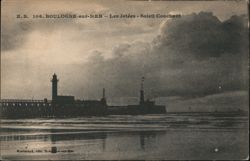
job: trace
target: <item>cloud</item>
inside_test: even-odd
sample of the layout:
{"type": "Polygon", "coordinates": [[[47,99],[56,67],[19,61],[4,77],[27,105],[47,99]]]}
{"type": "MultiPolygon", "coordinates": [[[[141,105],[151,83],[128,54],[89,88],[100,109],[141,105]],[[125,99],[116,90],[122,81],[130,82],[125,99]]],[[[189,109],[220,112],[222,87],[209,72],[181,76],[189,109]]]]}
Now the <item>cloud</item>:
{"type": "Polygon", "coordinates": [[[2,36],[6,36],[2,50],[6,50],[3,57],[1,86],[2,84],[2,96],[10,98],[14,97],[18,98],[34,96],[38,98],[48,97],[50,93],[49,76],[56,72],[60,78],[59,93],[74,95],[78,98],[100,98],[102,87],[106,88],[108,98],[119,97],[138,97],[141,77],[146,76],[145,85],[146,97],[151,98],[157,97],[172,96],[198,97],[211,94],[239,90],[248,90],[248,39],[247,16],[234,16],[224,21],[219,20],[216,16],[208,12],[202,12],[182,16],[177,19],[171,19],[160,25],[158,35],[144,23],[132,25],[136,22],[130,23],[107,22],[93,21],[95,23],[63,20],[58,21],[40,20],[31,22],[25,21],[4,25],[2,36]],[[146,40],[142,33],[146,33],[152,38],[146,40]],[[114,28],[109,27],[114,24],[114,28]],[[27,90],[32,86],[32,90],[27,90]],[[137,31],[132,32],[133,28],[137,31]],[[90,49],[94,52],[89,53],[90,49]]]}
{"type": "Polygon", "coordinates": [[[140,77],[145,75],[146,79],[145,86],[147,95],[149,98],[163,96],[184,96],[191,97],[202,96],[226,91],[243,90],[247,90],[247,82],[248,78],[247,69],[248,52],[247,39],[247,29],[245,16],[233,16],[229,19],[222,22],[210,12],[201,12],[197,14],[186,15],[179,19],[172,19],[161,26],[159,35],[151,42],[135,42],[127,44],[121,44],[115,47],[112,51],[113,58],[104,59],[101,51],[97,54],[93,54],[89,63],[84,65],[87,72],[87,76],[90,81],[84,82],[97,91],[98,88],[106,87],[109,92],[110,96],[138,96],[138,91],[140,87],[140,77]]]}
{"type": "Polygon", "coordinates": [[[182,54],[192,54],[197,58],[218,57],[224,54],[239,54],[242,49],[242,45],[247,42],[247,36],[245,36],[248,32],[246,27],[244,23],[244,16],[232,16],[230,19],[223,22],[220,22],[218,18],[211,13],[205,12],[201,12],[198,14],[193,14],[182,17],[184,18],[168,21],[161,29],[160,43],[163,47],[167,46],[176,51],[186,52],[182,54]]]}
{"type": "MultiPolygon", "coordinates": [[[[34,31],[49,33],[53,32],[59,29],[62,30],[84,29],[84,25],[82,24],[76,23],[76,20],[72,18],[66,19],[68,18],[63,18],[53,19],[55,18],[47,19],[34,19],[30,18],[26,20],[21,19],[23,20],[16,21],[18,20],[12,21],[4,19],[3,22],[1,34],[1,40],[2,38],[1,45],[1,50],[2,52],[10,50],[15,50],[22,46],[27,40],[28,36],[34,31]]],[[[72,12],[68,12],[66,13],[57,13],[60,14],[73,14],[72,12]]]]}

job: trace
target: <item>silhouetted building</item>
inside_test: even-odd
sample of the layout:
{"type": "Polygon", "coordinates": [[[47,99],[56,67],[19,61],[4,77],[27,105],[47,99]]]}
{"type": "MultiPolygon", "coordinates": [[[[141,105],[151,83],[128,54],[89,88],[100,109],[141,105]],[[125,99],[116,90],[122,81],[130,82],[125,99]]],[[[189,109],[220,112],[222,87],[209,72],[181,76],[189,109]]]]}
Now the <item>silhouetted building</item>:
{"type": "Polygon", "coordinates": [[[74,96],[58,96],[55,98],[55,102],[59,104],[73,104],[75,100],[74,101],[74,96]]]}
{"type": "Polygon", "coordinates": [[[143,76],[141,82],[140,97],[140,101],[138,105],[118,106],[108,106],[106,99],[105,88],[103,88],[102,97],[100,100],[75,100],[74,96],[68,96],[58,95],[58,82],[57,75],[53,74],[51,81],[52,83],[52,100],[47,100],[46,98],[43,100],[22,100],[0,99],[0,111],[1,117],[6,118],[19,118],[42,117],[75,117],[84,116],[99,115],[120,114],[120,115],[124,114],[128,115],[149,114],[159,114],[166,113],[165,106],[155,105],[155,102],[147,100],[148,101],[144,101],[144,78],[143,76]]]}
{"type": "Polygon", "coordinates": [[[54,74],[51,81],[52,83],[52,100],[55,100],[57,96],[57,84],[59,80],[58,81],[57,76],[54,72],[54,74]]]}
{"type": "Polygon", "coordinates": [[[52,102],[58,104],[73,104],[75,100],[74,101],[74,96],[59,96],[58,93],[58,83],[59,79],[58,81],[57,76],[54,72],[54,74],[51,81],[52,83],[52,102]]]}

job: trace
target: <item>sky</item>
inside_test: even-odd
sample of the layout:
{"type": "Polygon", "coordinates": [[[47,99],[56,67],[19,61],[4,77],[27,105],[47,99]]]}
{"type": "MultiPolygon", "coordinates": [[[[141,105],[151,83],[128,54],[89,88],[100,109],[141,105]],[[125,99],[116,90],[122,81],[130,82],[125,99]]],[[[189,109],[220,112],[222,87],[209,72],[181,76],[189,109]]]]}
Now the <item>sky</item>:
{"type": "Polygon", "coordinates": [[[225,94],[228,99],[228,93],[235,92],[237,96],[241,93],[245,94],[248,89],[248,20],[247,1],[241,1],[133,1],[123,0],[119,1],[91,0],[73,0],[69,1],[63,0],[44,1],[33,0],[3,0],[1,6],[1,97],[3,98],[36,99],[51,98],[51,85],[50,81],[52,74],[56,73],[59,79],[59,94],[66,95],[73,95],[79,99],[99,99],[102,94],[102,88],[106,87],[107,97],[111,100],[125,97],[133,99],[138,97],[141,77],[145,76],[145,92],[147,98],[154,99],[162,97],[169,98],[194,98],[205,97],[209,95],[225,94]],[[98,19],[33,19],[31,15],[38,14],[102,14],[106,15],[113,14],[182,14],[181,18],[143,18],[132,19],[128,18],[112,19],[108,18],[98,19]],[[29,18],[16,19],[17,14],[27,14],[29,18]]]}

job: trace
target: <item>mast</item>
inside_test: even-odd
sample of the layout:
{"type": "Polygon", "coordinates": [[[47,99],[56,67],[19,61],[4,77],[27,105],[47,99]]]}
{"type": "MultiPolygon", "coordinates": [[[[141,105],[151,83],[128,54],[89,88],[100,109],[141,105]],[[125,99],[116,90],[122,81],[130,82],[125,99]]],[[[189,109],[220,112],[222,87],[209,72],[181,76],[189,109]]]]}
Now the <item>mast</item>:
{"type": "Polygon", "coordinates": [[[144,78],[145,80],[144,75],[141,80],[141,84],[140,97],[140,104],[143,104],[144,102],[144,78]]]}
{"type": "Polygon", "coordinates": [[[105,100],[105,88],[103,88],[103,97],[105,100]]]}
{"type": "Polygon", "coordinates": [[[101,102],[104,103],[102,104],[106,106],[107,105],[105,93],[105,88],[103,88],[103,95],[101,99],[101,102]]]}

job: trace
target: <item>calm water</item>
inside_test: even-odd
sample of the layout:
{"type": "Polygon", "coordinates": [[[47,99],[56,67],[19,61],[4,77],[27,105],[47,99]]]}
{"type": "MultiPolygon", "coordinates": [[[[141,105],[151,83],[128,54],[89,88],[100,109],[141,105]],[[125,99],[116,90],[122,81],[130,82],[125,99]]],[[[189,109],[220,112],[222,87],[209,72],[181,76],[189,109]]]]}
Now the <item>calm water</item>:
{"type": "Polygon", "coordinates": [[[3,159],[27,159],[31,160],[38,159],[55,159],[59,160],[68,159],[74,160],[79,159],[173,159],[231,159],[245,159],[248,155],[248,116],[237,114],[234,115],[230,114],[217,115],[206,113],[171,113],[173,114],[161,115],[131,116],[118,116],[98,117],[78,118],[56,119],[35,119],[1,120],[1,133],[0,137],[1,143],[1,155],[3,159]]]}

